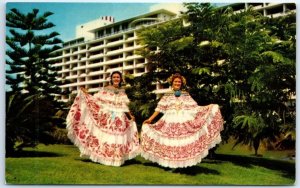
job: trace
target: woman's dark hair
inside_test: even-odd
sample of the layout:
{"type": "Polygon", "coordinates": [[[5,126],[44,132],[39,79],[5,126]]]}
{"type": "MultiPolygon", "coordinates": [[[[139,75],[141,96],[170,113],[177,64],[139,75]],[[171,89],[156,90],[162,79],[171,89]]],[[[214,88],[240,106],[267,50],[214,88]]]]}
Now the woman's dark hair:
{"type": "Polygon", "coordinates": [[[113,83],[112,78],[114,74],[119,74],[120,78],[119,88],[120,87],[121,87],[123,81],[122,74],[122,73],[118,71],[115,71],[111,73],[110,78],[110,84],[113,85],[113,83]]]}

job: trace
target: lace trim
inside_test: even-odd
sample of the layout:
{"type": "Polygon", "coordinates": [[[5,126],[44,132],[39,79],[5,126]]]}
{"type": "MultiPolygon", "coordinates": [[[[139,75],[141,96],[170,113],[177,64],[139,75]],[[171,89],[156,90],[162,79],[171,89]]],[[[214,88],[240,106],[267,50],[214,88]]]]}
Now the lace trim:
{"type": "Polygon", "coordinates": [[[98,116],[96,114],[94,117],[93,111],[87,109],[92,108],[95,110],[99,110],[102,108],[93,103],[93,99],[90,95],[86,95],[81,92],[79,92],[71,108],[67,117],[67,126],[68,136],[71,141],[78,147],[82,156],[88,156],[92,161],[101,163],[107,165],[115,166],[119,166],[123,164],[125,160],[131,159],[137,156],[140,152],[137,128],[135,122],[131,121],[129,126],[124,129],[120,129],[120,131],[111,130],[102,126],[101,122],[98,126],[97,120],[93,119],[98,116]]]}
{"type": "Polygon", "coordinates": [[[145,158],[166,167],[174,168],[191,166],[198,163],[208,154],[208,150],[221,142],[221,138],[220,133],[223,129],[223,120],[218,105],[213,105],[213,104],[204,108],[200,107],[198,108],[203,110],[204,115],[199,111],[195,119],[191,121],[191,125],[196,125],[190,131],[176,132],[172,133],[172,130],[176,130],[183,126],[178,123],[168,123],[167,118],[160,128],[159,125],[155,124],[153,126],[149,125],[143,125],[141,136],[141,155],[145,158]],[[195,120],[199,117],[203,117],[201,121],[199,120],[195,120]],[[170,129],[171,126],[176,126],[170,129]],[[204,109],[207,108],[208,112],[204,109]]]}
{"type": "Polygon", "coordinates": [[[148,151],[143,150],[143,147],[140,155],[146,159],[159,164],[160,165],[164,167],[175,168],[185,168],[187,167],[196,165],[196,164],[201,162],[203,158],[205,158],[208,154],[209,149],[213,148],[214,147],[221,142],[221,139],[220,134],[209,146],[197,155],[189,158],[179,159],[176,160],[167,158],[163,158],[155,153],[152,153],[148,151]]]}

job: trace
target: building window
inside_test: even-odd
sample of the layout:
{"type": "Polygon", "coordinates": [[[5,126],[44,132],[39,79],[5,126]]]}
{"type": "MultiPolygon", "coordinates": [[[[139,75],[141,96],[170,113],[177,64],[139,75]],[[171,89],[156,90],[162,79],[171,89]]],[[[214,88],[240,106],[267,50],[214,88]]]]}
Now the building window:
{"type": "Polygon", "coordinates": [[[122,24],[122,30],[124,30],[128,29],[128,24],[122,24]]]}
{"type": "Polygon", "coordinates": [[[275,14],[279,13],[283,13],[283,7],[281,6],[278,7],[270,9],[267,9],[267,15],[275,14]]]}
{"type": "Polygon", "coordinates": [[[286,9],[287,11],[292,10],[296,10],[296,4],[292,3],[288,3],[287,5],[286,3],[286,9]]]}

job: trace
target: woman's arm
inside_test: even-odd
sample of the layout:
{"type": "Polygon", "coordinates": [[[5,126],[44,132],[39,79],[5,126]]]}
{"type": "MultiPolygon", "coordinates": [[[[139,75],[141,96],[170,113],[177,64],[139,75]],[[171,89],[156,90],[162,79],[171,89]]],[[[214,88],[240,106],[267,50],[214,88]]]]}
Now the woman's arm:
{"type": "Polygon", "coordinates": [[[156,111],[151,115],[151,117],[144,121],[143,124],[146,124],[144,123],[149,124],[153,121],[153,119],[161,112],[156,111]]]}
{"type": "Polygon", "coordinates": [[[135,118],[131,112],[129,111],[130,112],[125,112],[127,115],[128,116],[131,118],[129,119],[135,121],[135,118]]]}

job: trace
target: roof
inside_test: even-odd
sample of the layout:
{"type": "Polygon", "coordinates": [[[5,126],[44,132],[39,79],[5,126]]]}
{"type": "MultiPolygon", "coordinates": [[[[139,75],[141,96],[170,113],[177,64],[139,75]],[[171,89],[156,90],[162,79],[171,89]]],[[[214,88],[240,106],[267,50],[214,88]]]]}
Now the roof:
{"type": "Polygon", "coordinates": [[[178,15],[177,14],[173,12],[169,11],[165,9],[161,9],[154,11],[144,14],[134,17],[127,19],[121,21],[106,25],[107,26],[103,26],[95,29],[93,29],[89,31],[93,32],[104,29],[110,27],[112,27],[116,25],[120,25],[120,24],[133,21],[137,19],[146,17],[160,13],[164,13],[174,16],[178,15]]]}

